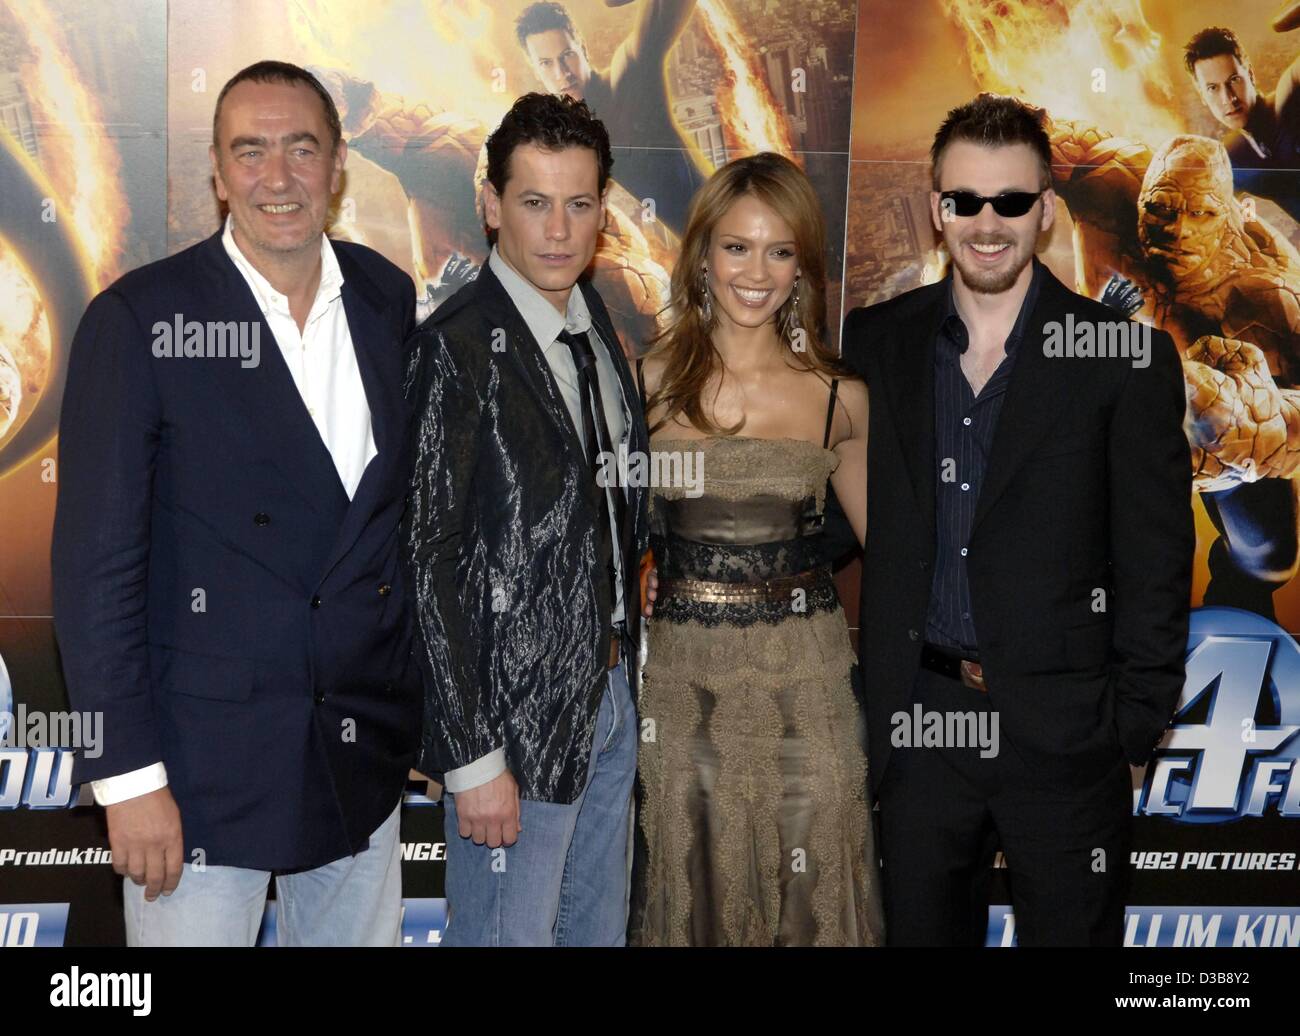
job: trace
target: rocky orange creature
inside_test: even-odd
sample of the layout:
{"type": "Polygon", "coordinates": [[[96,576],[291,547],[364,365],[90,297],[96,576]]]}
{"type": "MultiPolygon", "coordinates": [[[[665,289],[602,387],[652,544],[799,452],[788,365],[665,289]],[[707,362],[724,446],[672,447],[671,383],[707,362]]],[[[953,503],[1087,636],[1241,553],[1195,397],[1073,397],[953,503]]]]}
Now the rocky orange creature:
{"type": "Polygon", "coordinates": [[[1253,199],[1235,199],[1228,155],[1219,141],[1179,134],[1154,151],[1145,143],[1043,115],[1053,148],[1055,189],[1067,204],[1075,226],[1076,277],[1081,290],[1096,297],[1109,276],[1120,275],[1139,287],[1145,298],[1143,314],[1174,337],[1183,353],[1189,403],[1187,430],[1192,449],[1196,486],[1221,536],[1210,552],[1211,579],[1237,588],[1221,594],[1207,589],[1206,603],[1228,603],[1272,615],[1271,591],[1294,576],[1300,563],[1298,488],[1291,477],[1300,471],[1300,253],[1255,211],[1253,199]]]}

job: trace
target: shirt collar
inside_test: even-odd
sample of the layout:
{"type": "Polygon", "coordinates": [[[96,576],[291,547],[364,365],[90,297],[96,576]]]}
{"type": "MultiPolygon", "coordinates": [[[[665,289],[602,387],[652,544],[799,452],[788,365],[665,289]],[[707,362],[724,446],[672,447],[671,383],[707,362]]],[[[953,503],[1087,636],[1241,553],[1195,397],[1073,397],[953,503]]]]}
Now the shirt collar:
{"type": "Polygon", "coordinates": [[[592,330],[590,313],[580,287],[576,283],[570,292],[566,312],[562,314],[532,285],[505,262],[494,244],[487,263],[520,313],[534,338],[544,351],[552,347],[560,332],[566,329],[575,335],[592,330]]]}
{"type": "MultiPolygon", "coordinates": [[[[1045,268],[1035,255],[1031,260],[1032,273],[1031,281],[1012,329],[1004,347],[1007,354],[1011,355],[1022,340],[1039,295],[1045,268]]],[[[953,283],[955,272],[950,270],[947,280],[947,290],[945,294],[945,311],[941,327],[948,332],[947,336],[958,345],[958,351],[963,354],[968,344],[968,332],[956,306],[953,283]]]]}
{"type": "MultiPolygon", "coordinates": [[[[258,305],[264,316],[274,310],[284,313],[289,313],[287,296],[275,289],[242,253],[233,236],[233,218],[228,214],[222,236],[222,242],[227,253],[248,282],[258,305]]],[[[320,281],[312,310],[322,302],[328,303],[339,297],[344,279],[333,248],[326,236],[321,234],[321,270],[320,281]]]]}

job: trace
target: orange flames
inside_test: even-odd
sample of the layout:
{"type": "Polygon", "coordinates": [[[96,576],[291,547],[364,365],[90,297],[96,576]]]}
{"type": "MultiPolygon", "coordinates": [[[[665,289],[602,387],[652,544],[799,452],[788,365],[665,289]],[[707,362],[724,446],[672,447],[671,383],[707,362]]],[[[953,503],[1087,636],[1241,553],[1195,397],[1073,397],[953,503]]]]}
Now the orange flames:
{"type": "Polygon", "coordinates": [[[718,94],[719,114],[728,151],[746,154],[761,151],[774,151],[791,156],[794,149],[789,136],[788,127],[764,82],[751,45],[722,0],[702,0],[697,9],[697,16],[701,18],[723,64],[724,78],[718,94]]]}
{"type": "Polygon", "coordinates": [[[36,399],[45,388],[50,375],[51,349],[50,327],[43,301],[35,286],[35,280],[18,254],[0,237],[0,336],[0,440],[17,424],[20,412],[29,413],[36,399]]]}
{"type": "Polygon", "coordinates": [[[1148,24],[1138,0],[942,0],[946,14],[964,30],[968,60],[977,85],[983,90],[1019,96],[1048,110],[1054,116],[1084,121],[1118,134],[1143,139],[1161,139],[1182,131],[1172,101],[1174,94],[1167,57],[1161,50],[1161,38],[1148,24]]]}
{"type": "Polygon", "coordinates": [[[128,212],[119,180],[121,160],[106,133],[101,108],[85,85],[53,16],[42,2],[32,2],[10,7],[30,53],[22,71],[34,122],[44,125],[40,143],[40,166],[56,192],[54,218],[70,219],[92,264],[96,287],[110,282],[118,272],[128,212]]]}
{"type": "MultiPolygon", "coordinates": [[[[10,16],[26,52],[19,69],[32,121],[38,128],[39,162],[33,161],[10,134],[1,142],[21,168],[26,169],[42,211],[26,213],[27,218],[62,224],[92,290],[104,286],[120,273],[128,211],[120,180],[121,160],[107,133],[100,106],[81,75],[58,22],[42,1],[9,6],[10,16]]],[[[0,235],[0,442],[10,442],[36,413],[48,410],[48,390],[55,377],[56,351],[43,286],[10,241],[0,235]]]]}
{"type": "Polygon", "coordinates": [[[495,127],[510,99],[525,91],[504,79],[505,58],[491,45],[492,7],[481,0],[424,0],[425,16],[413,23],[412,5],[383,0],[366,3],[364,24],[358,22],[356,0],[299,0],[286,8],[295,54],[291,60],[345,70],[366,80],[376,79],[376,70],[382,70],[382,91],[413,103],[455,96],[455,112],[495,127]],[[489,90],[476,88],[486,82],[489,90]],[[499,82],[499,93],[492,87],[499,82]]]}

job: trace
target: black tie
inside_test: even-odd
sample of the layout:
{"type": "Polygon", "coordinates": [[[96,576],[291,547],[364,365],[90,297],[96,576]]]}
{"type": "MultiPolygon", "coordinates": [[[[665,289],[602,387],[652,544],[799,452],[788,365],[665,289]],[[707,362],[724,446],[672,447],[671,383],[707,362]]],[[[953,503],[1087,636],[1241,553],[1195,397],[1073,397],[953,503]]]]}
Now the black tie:
{"type": "MultiPolygon", "coordinates": [[[[606,420],[593,349],[586,333],[573,334],[563,329],[556,338],[571,350],[577,374],[582,414],[582,433],[585,451],[593,477],[599,491],[598,518],[600,551],[608,567],[610,583],[610,607],[614,609],[617,599],[617,573],[614,565],[609,512],[609,488],[602,486],[599,477],[603,466],[599,462],[599,454],[604,453],[617,460],[606,420]],[[594,415],[599,415],[599,421],[594,420],[594,415]]],[[[620,487],[616,484],[612,487],[615,504],[615,515],[620,541],[625,519],[625,501],[620,487]]],[[[605,468],[606,473],[618,470],[605,468]]]]}

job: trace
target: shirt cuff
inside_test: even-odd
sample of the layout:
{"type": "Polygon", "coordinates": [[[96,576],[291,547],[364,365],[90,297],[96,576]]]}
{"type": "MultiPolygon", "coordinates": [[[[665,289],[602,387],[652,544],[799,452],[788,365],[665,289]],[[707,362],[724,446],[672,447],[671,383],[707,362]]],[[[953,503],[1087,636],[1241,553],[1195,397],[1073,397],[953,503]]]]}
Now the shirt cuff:
{"type": "Polygon", "coordinates": [[[160,761],[153,764],[116,776],[97,780],[91,782],[95,800],[99,806],[111,805],[147,794],[167,786],[168,780],[164,764],[160,761]]]}
{"type": "Polygon", "coordinates": [[[464,766],[444,772],[444,788],[453,794],[458,794],[491,781],[506,770],[504,747],[500,747],[464,766]]]}

